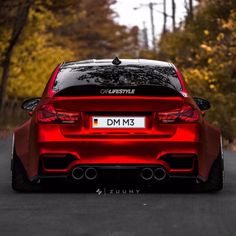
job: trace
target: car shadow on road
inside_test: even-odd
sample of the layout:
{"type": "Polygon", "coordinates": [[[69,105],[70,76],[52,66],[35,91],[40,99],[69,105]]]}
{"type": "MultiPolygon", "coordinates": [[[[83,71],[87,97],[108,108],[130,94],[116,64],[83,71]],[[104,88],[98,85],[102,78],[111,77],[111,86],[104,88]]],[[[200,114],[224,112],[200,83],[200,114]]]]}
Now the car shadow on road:
{"type": "Polygon", "coordinates": [[[37,186],[32,192],[45,193],[91,193],[91,194],[95,193],[99,195],[110,194],[145,194],[149,193],[158,194],[162,193],[171,194],[175,194],[182,193],[186,194],[197,193],[204,193],[204,191],[200,190],[196,184],[192,182],[185,182],[181,181],[158,183],[141,183],[143,184],[137,183],[122,182],[110,183],[103,182],[95,183],[84,183],[58,182],[53,181],[44,183],[37,186]]]}

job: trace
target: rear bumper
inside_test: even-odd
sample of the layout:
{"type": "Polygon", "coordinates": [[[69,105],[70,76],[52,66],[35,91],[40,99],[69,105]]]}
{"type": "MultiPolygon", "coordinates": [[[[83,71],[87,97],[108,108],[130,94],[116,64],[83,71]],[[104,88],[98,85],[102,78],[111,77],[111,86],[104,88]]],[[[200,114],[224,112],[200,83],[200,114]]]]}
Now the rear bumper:
{"type": "Polygon", "coordinates": [[[27,171],[29,178],[32,179],[37,176],[44,177],[62,176],[66,177],[69,176],[74,168],[78,166],[96,166],[100,167],[109,166],[112,170],[118,166],[130,166],[132,170],[141,166],[162,166],[167,172],[170,177],[195,176],[198,168],[198,160],[201,153],[201,144],[199,140],[199,124],[186,124],[178,127],[174,135],[167,137],[163,136],[145,135],[140,135],[136,134],[127,136],[123,135],[100,135],[77,137],[67,137],[63,135],[58,128],[52,125],[46,128],[39,127],[35,142],[32,142],[32,152],[30,152],[29,163],[27,171]]]}
{"type": "Polygon", "coordinates": [[[112,184],[117,182],[122,183],[157,183],[169,181],[178,179],[185,180],[197,180],[197,168],[196,165],[192,173],[175,173],[177,174],[169,173],[162,165],[80,165],[79,168],[83,170],[83,174],[80,179],[75,179],[72,174],[73,170],[69,172],[65,173],[55,173],[41,174],[37,176],[37,179],[55,179],[80,182],[85,183],[98,183],[96,182],[110,183],[112,184]],[[92,179],[88,179],[86,176],[85,171],[92,168],[96,170],[96,177],[92,179]],[[163,168],[164,171],[166,171],[166,175],[159,179],[155,177],[155,171],[159,168],[163,168]],[[151,177],[146,179],[142,178],[142,171],[145,169],[150,169],[153,173],[151,177]]]}
{"type": "Polygon", "coordinates": [[[78,166],[132,166],[136,168],[138,166],[162,166],[167,172],[169,176],[184,176],[195,175],[198,169],[198,161],[202,154],[202,145],[200,141],[200,124],[184,124],[178,126],[174,134],[170,136],[158,135],[160,136],[139,134],[132,135],[113,135],[101,134],[86,136],[74,137],[64,136],[56,125],[46,125],[42,126],[36,125],[34,128],[35,132],[31,136],[29,151],[26,158],[27,164],[24,163],[29,179],[33,179],[38,176],[43,177],[51,177],[70,176],[73,169],[78,166]]]}
{"type": "Polygon", "coordinates": [[[115,169],[118,165],[121,167],[127,165],[134,168],[137,166],[162,166],[171,174],[187,174],[192,173],[197,166],[198,153],[193,144],[182,144],[186,147],[180,149],[174,148],[174,143],[170,149],[169,147],[158,152],[156,147],[159,145],[155,144],[149,145],[140,144],[132,145],[125,148],[119,147],[109,147],[110,151],[105,153],[104,148],[94,146],[93,148],[84,146],[82,152],[78,152],[62,151],[57,150],[54,152],[47,150],[39,155],[39,161],[40,164],[39,169],[42,174],[48,174],[57,173],[66,174],[72,171],[77,166],[109,166],[115,169]],[[87,155],[80,155],[84,151],[87,155]]]}

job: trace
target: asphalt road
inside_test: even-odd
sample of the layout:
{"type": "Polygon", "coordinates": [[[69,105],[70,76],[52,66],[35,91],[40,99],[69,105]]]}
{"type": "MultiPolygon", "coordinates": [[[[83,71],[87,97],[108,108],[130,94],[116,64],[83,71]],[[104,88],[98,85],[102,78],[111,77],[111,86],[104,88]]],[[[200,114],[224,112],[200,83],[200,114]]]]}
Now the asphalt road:
{"type": "Polygon", "coordinates": [[[0,236],[11,235],[17,236],[38,235],[42,236],[51,235],[67,235],[88,236],[92,235],[117,236],[163,236],[182,236],[186,235],[191,236],[199,235],[204,236],[236,236],[236,154],[231,152],[225,152],[225,164],[226,174],[224,190],[218,193],[196,193],[177,191],[157,192],[159,193],[142,192],[137,194],[135,188],[128,194],[115,194],[115,188],[112,194],[108,192],[104,195],[104,190],[99,194],[95,192],[89,193],[63,192],[31,193],[17,193],[12,190],[10,186],[10,140],[0,140],[0,236]]]}

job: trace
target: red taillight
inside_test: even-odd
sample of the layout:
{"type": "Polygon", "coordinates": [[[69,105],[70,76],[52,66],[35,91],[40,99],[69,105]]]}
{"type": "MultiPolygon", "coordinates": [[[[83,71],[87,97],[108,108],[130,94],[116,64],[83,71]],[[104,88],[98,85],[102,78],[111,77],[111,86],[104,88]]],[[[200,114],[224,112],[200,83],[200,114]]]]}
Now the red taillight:
{"type": "Polygon", "coordinates": [[[57,111],[55,109],[51,104],[46,104],[48,105],[44,105],[37,113],[38,122],[43,123],[56,123],[71,124],[76,123],[79,121],[80,115],[78,112],[57,111]]]}
{"type": "Polygon", "coordinates": [[[160,112],[157,114],[157,118],[159,122],[164,123],[184,123],[195,122],[199,120],[199,112],[195,109],[193,108],[189,105],[185,104],[182,108],[183,109],[178,109],[165,112],[160,112]]]}

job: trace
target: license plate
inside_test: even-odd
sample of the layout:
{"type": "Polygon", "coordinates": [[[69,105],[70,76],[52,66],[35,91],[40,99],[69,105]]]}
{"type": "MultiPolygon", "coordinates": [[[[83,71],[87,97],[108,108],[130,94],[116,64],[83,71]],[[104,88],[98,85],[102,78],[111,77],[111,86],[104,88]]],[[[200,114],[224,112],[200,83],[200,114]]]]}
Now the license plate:
{"type": "Polygon", "coordinates": [[[92,117],[92,127],[95,128],[145,128],[145,117],[92,117]]]}

